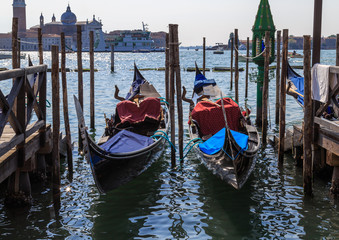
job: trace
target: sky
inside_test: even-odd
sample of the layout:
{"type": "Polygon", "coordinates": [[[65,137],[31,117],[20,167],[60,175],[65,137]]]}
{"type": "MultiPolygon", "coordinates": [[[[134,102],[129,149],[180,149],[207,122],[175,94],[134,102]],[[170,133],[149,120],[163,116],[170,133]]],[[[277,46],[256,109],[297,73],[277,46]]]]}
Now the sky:
{"type": "MultiPolygon", "coordinates": [[[[190,46],[201,45],[205,36],[207,46],[211,46],[217,43],[226,43],[231,32],[237,27],[240,39],[244,40],[248,37],[252,38],[252,29],[260,0],[172,0],[166,1],[158,0],[54,0],[26,0],[26,13],[27,29],[39,23],[39,18],[42,12],[46,22],[50,22],[54,12],[57,22],[70,3],[71,11],[76,14],[78,21],[91,20],[94,16],[102,21],[104,31],[142,29],[142,22],[147,24],[150,31],[154,32],[161,31],[168,32],[168,24],[178,24],[179,32],[179,40],[183,46],[190,46]]],[[[313,34],[313,22],[314,0],[269,0],[274,22],[277,30],[289,29],[289,35],[301,36],[313,34]]],[[[339,23],[338,18],[339,0],[323,0],[322,36],[327,36],[339,33],[339,23]]],[[[2,0],[0,15],[0,33],[6,33],[11,31],[13,13],[12,6],[13,0],[2,0]]]]}

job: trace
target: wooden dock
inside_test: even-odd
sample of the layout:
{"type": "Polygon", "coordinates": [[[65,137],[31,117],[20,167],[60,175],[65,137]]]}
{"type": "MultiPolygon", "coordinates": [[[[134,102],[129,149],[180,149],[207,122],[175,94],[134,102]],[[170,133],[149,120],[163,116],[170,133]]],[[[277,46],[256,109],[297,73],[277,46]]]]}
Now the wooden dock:
{"type": "Polygon", "coordinates": [[[6,97],[0,88],[0,107],[1,111],[0,116],[0,183],[8,180],[8,186],[6,203],[15,202],[14,204],[30,203],[31,199],[30,181],[28,175],[29,172],[40,171],[46,175],[46,167],[45,156],[52,152],[52,134],[50,124],[46,124],[46,79],[47,65],[41,65],[20,69],[14,69],[0,72],[0,81],[12,86],[9,93],[6,97]],[[33,121],[33,115],[35,115],[35,121],[33,121]]]}

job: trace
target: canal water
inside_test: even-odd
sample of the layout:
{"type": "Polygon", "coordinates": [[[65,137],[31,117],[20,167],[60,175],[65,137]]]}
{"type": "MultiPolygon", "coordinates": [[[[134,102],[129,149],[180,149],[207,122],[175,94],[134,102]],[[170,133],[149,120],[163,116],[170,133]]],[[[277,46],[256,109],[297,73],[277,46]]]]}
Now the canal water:
{"type": "MultiPolygon", "coordinates": [[[[329,196],[330,181],[314,178],[314,198],[307,198],[303,195],[302,169],[296,167],[290,153],[286,154],[283,166],[278,168],[277,153],[270,144],[259,151],[254,172],[241,190],[236,190],[219,180],[202,166],[193,153],[189,153],[181,168],[174,170],[170,168],[170,150],[168,146],[165,154],[137,179],[105,195],[100,195],[94,184],[90,168],[85,159],[78,154],[77,147],[78,136],[73,94],[77,95],[77,72],[67,73],[68,85],[70,126],[72,134],[74,167],[74,178],[72,182],[67,181],[68,171],[66,161],[62,160],[62,171],[61,208],[59,214],[54,213],[52,201],[52,188],[49,183],[33,182],[33,206],[19,209],[9,209],[4,206],[4,191],[0,195],[0,239],[233,239],[339,239],[339,225],[338,202],[329,196]]],[[[95,68],[99,69],[95,74],[95,129],[92,133],[97,141],[105,126],[104,114],[111,115],[117,103],[114,97],[114,85],[118,85],[122,96],[126,95],[133,78],[133,67],[134,61],[139,68],[153,68],[164,67],[165,58],[164,53],[115,53],[115,73],[110,73],[110,53],[95,53],[95,68]]],[[[183,70],[188,67],[194,67],[195,60],[202,68],[202,51],[180,50],[180,62],[182,83],[191,95],[195,73],[183,70]]],[[[288,129],[294,124],[301,123],[303,113],[300,107],[291,97],[287,95],[286,121],[288,129]]],[[[275,70],[270,73],[269,114],[269,134],[277,132],[277,127],[274,123],[275,109],[275,70]]],[[[250,63],[250,75],[248,105],[252,107],[251,121],[255,121],[256,105],[256,85],[255,81],[256,65],[250,63]]],[[[214,79],[226,95],[234,96],[234,92],[230,91],[230,73],[207,71],[206,76],[214,79]]],[[[224,55],[216,55],[211,51],[206,52],[206,67],[210,68],[230,65],[230,51],[225,51],[224,55]]],[[[150,71],[141,72],[158,90],[164,96],[164,71],[150,71]]],[[[90,102],[89,73],[84,73],[84,106],[85,120],[89,126],[90,102]]],[[[335,50],[322,51],[322,63],[335,65],[335,50]]],[[[245,72],[240,72],[239,81],[239,103],[244,106],[245,72]]],[[[184,103],[184,143],[188,144],[188,104],[184,103]]],[[[77,68],[76,53],[67,54],[67,66],[71,69],[77,68]]],[[[83,53],[83,68],[89,68],[89,53],[83,53]]],[[[0,60],[0,67],[11,68],[11,62],[7,60],[0,60]]],[[[48,100],[51,100],[51,77],[48,73],[48,100]]],[[[51,66],[50,52],[44,53],[45,63],[51,66]]],[[[291,59],[291,65],[302,65],[302,59],[291,59]]],[[[38,57],[36,53],[30,53],[34,64],[38,64],[38,57]]],[[[9,91],[8,84],[2,83],[1,88],[5,93],[9,91]]],[[[51,123],[51,108],[48,108],[48,119],[51,123]]],[[[22,66],[27,66],[27,59],[22,61],[22,66]]],[[[245,67],[245,63],[240,63],[238,67],[245,67]]]]}

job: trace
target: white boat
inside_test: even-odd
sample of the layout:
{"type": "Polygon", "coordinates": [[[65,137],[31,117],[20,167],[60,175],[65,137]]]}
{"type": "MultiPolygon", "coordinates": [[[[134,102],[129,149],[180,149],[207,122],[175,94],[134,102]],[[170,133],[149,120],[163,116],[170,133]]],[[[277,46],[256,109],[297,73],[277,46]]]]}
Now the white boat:
{"type": "Polygon", "coordinates": [[[120,35],[116,38],[115,38],[113,42],[114,46],[114,51],[119,52],[150,52],[155,50],[154,43],[150,35],[152,33],[147,29],[146,24],[142,23],[143,25],[143,29],[141,30],[126,30],[120,33],[120,35]]]}

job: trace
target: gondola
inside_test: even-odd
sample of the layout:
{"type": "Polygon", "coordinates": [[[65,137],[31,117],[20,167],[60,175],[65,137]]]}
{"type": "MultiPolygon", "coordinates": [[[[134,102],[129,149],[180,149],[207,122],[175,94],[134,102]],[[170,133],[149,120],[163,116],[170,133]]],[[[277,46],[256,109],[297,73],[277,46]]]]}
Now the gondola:
{"type": "Polygon", "coordinates": [[[75,105],[78,119],[81,138],[83,148],[83,152],[90,165],[96,185],[100,193],[105,193],[127,183],[138,176],[148,168],[154,161],[160,157],[163,151],[169,128],[169,117],[168,106],[161,99],[159,94],[156,90],[140,73],[136,66],[134,66],[134,78],[130,90],[125,98],[119,97],[117,85],[115,95],[117,99],[121,100],[116,107],[115,113],[110,119],[105,117],[106,121],[105,133],[96,144],[87,132],[82,109],[79,100],[74,96],[75,105]]]}
{"type": "MultiPolygon", "coordinates": [[[[214,80],[208,80],[199,70],[196,65],[196,74],[192,99],[186,98],[186,89],[183,90],[183,100],[190,102],[189,125],[189,134],[191,142],[194,142],[194,147],[196,155],[208,169],[215,175],[236,189],[241,189],[249,177],[255,166],[256,160],[256,154],[260,145],[260,138],[256,128],[250,124],[249,116],[244,117],[238,104],[228,97],[224,97],[221,91],[214,80]]],[[[243,114],[248,115],[247,109],[245,113],[243,114]]]]}

